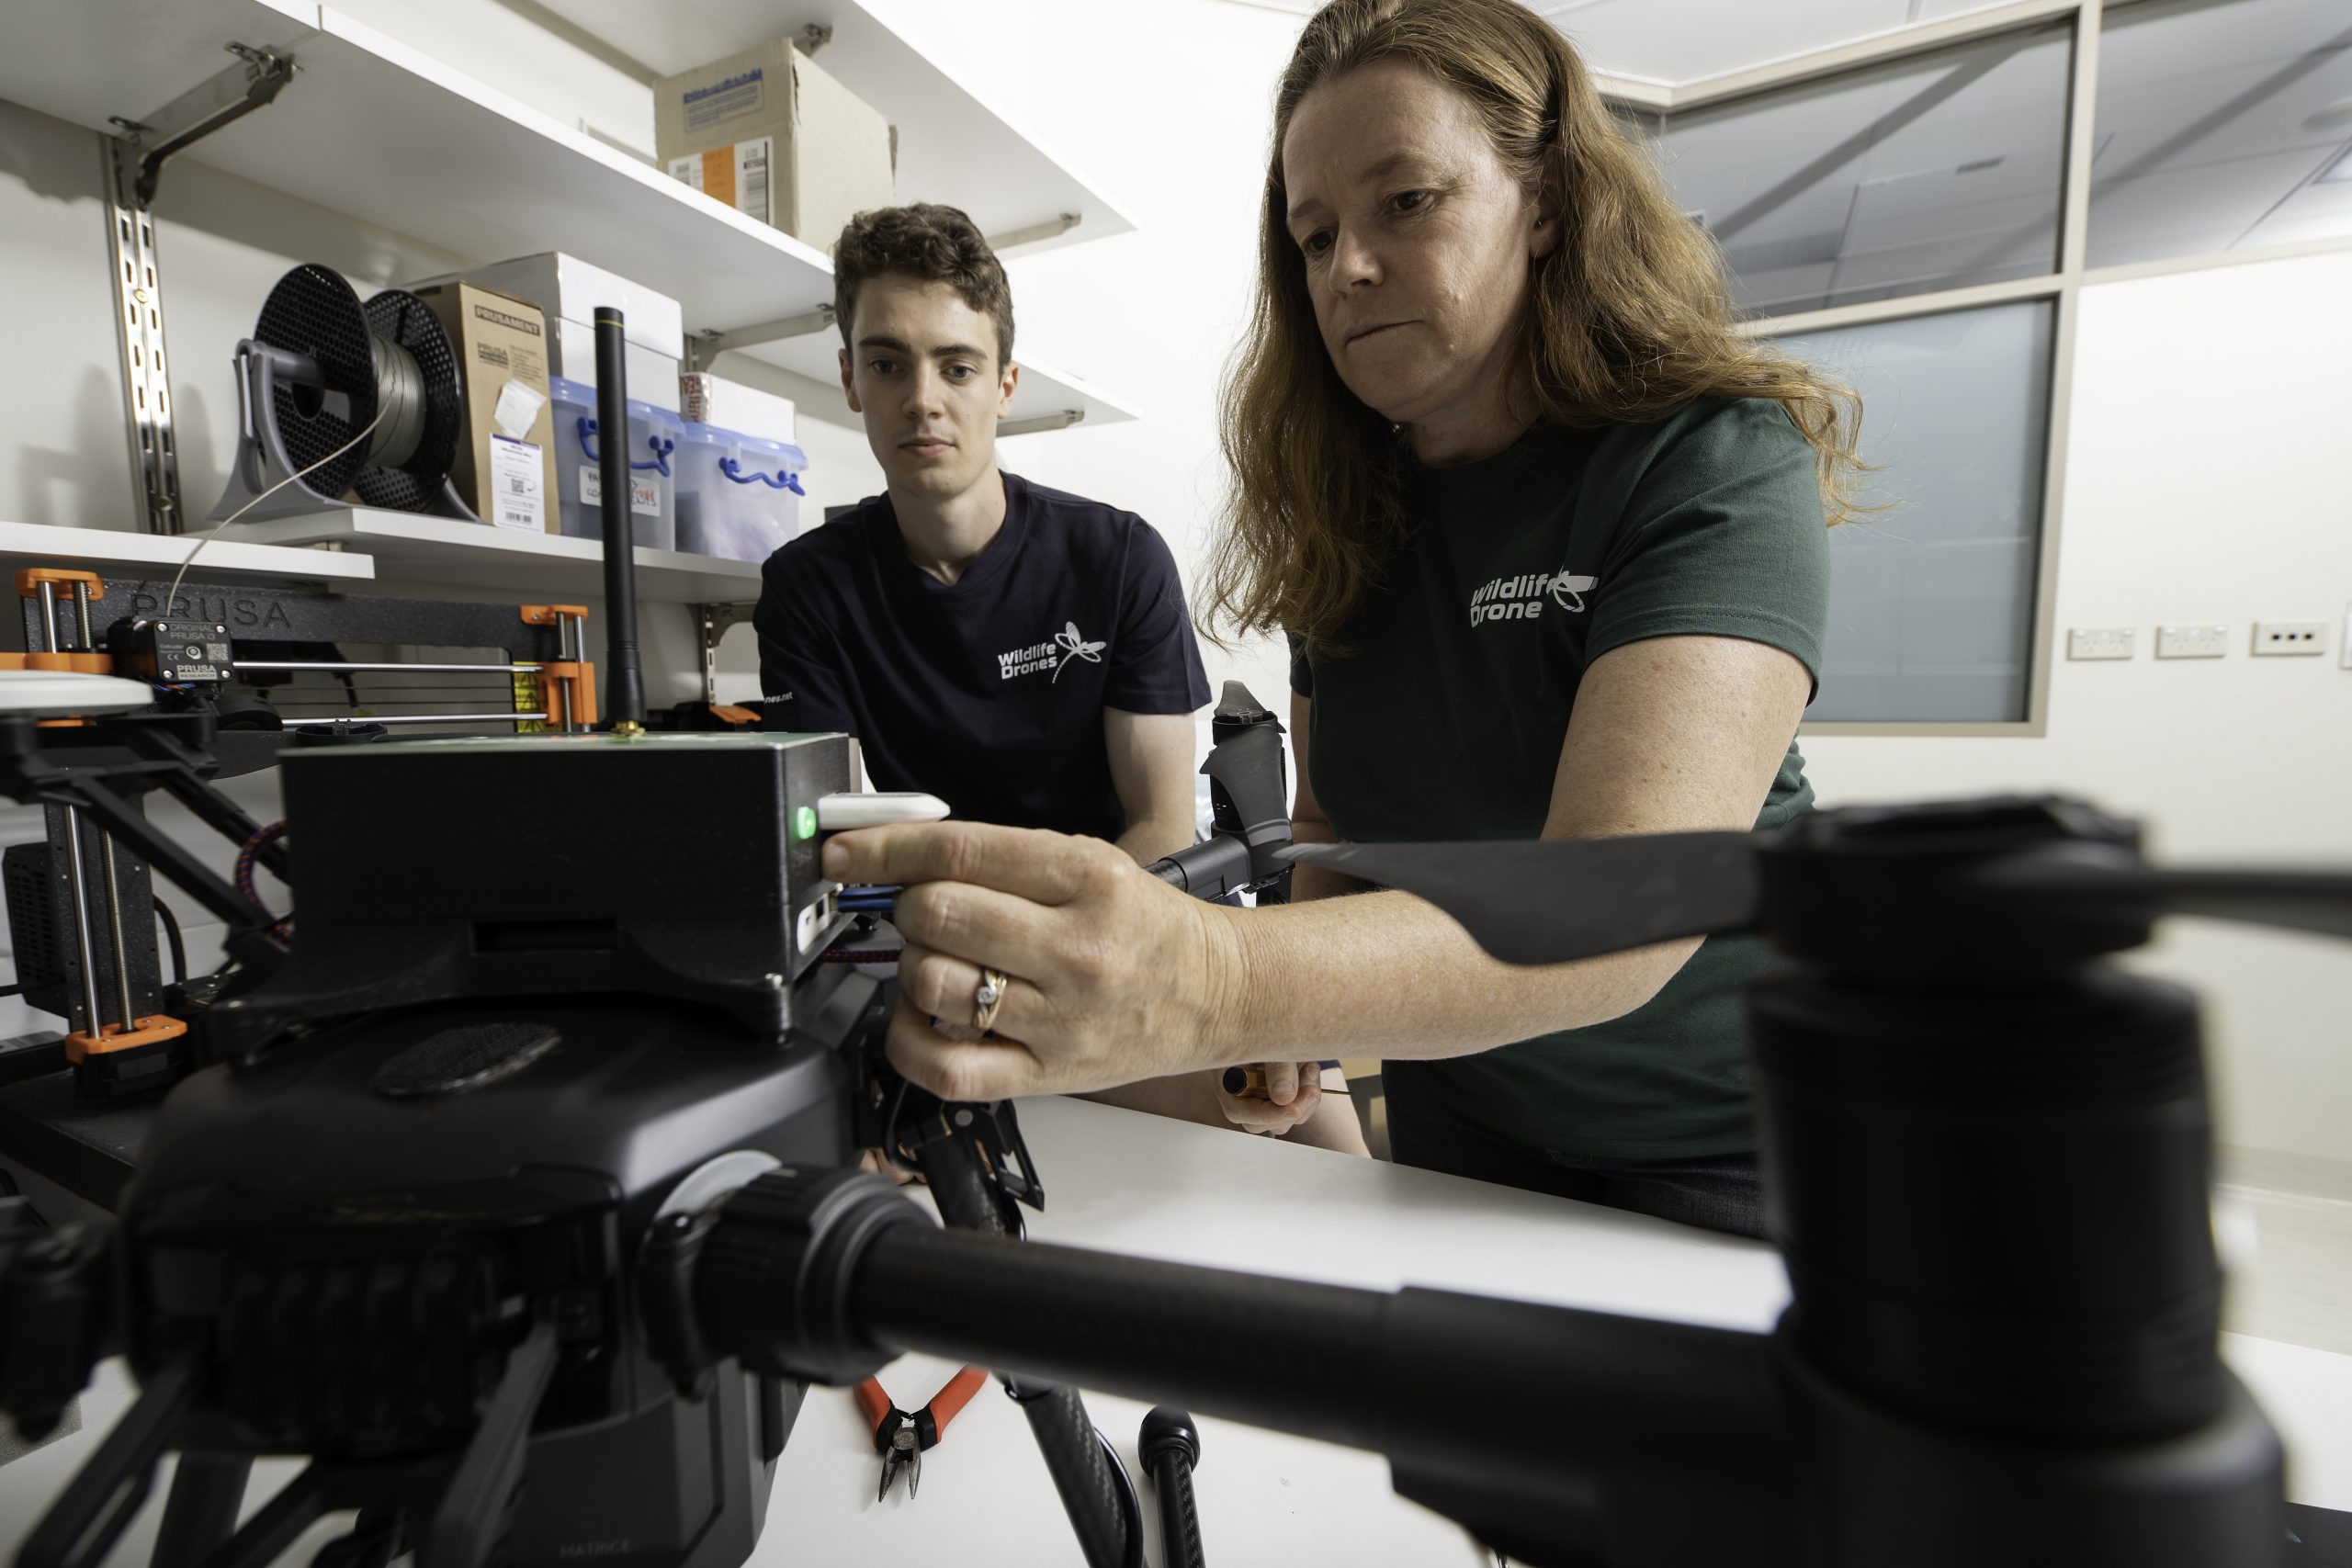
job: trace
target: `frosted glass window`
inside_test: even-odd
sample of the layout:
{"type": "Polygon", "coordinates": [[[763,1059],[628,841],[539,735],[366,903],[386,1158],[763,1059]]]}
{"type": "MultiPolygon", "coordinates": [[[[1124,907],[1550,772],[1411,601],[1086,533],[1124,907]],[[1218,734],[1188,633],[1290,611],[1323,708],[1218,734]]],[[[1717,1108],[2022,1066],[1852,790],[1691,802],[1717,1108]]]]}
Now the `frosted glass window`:
{"type": "Polygon", "coordinates": [[[1809,720],[2012,721],[2026,718],[2040,541],[2054,305],[2036,300],[1815,333],[1779,340],[1785,350],[1831,372],[1862,395],[1861,456],[1878,469],[1866,479],[1864,500],[1888,508],[1832,532],[1832,594],[1823,675],[1809,720]]]}
{"type": "Polygon", "coordinates": [[[1668,114],[1661,145],[1662,165],[1680,206],[1706,225],[1724,248],[1738,304],[1754,311],[1780,314],[2051,273],[2056,270],[2072,26],[2062,23],[2003,35],[1712,107],[1668,114]]]}
{"type": "Polygon", "coordinates": [[[2101,36],[2087,261],[2097,266],[2352,235],[2352,6],[2340,0],[2144,0],[2107,12],[2101,36]]]}

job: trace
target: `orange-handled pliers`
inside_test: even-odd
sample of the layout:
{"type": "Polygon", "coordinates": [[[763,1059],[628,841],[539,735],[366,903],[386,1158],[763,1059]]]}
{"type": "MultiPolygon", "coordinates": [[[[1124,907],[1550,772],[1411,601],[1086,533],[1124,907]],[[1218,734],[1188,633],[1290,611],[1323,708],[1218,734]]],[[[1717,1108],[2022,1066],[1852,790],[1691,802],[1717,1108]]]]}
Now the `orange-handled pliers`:
{"type": "Polygon", "coordinates": [[[896,1476],[902,1471],[908,1475],[910,1498],[918,1492],[922,1452],[936,1444],[949,1423],[988,1380],[985,1370],[967,1366],[912,1416],[897,1406],[876,1378],[867,1378],[854,1390],[861,1410],[873,1426],[875,1446],[883,1458],[877,1502],[886,1497],[896,1476]]]}

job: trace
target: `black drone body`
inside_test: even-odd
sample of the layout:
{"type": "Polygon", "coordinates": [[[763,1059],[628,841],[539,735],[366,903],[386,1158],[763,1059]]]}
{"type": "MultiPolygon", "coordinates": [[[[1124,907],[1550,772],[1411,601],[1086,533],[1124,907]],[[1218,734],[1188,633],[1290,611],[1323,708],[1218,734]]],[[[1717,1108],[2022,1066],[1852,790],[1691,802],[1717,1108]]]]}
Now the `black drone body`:
{"type": "MultiPolygon", "coordinates": [[[[836,1169],[855,1160],[859,1041],[878,1032],[882,987],[872,978],[815,960],[845,923],[814,870],[814,843],[778,832],[693,863],[678,843],[633,840],[626,812],[601,843],[561,811],[481,811],[472,784],[503,779],[493,798],[529,800],[551,783],[593,781],[605,805],[669,799],[686,785],[772,823],[849,782],[842,738],[690,737],[582,744],[452,741],[288,756],[302,940],[270,982],[221,1005],[208,1049],[227,1059],[191,1077],[165,1100],[119,1212],[120,1345],[151,1391],[200,1362],[172,1410],[153,1412],[152,1442],[195,1452],[312,1454],[316,1462],[286,1501],[287,1520],[402,1495],[418,1545],[435,1561],[555,1564],[587,1555],[688,1568],[729,1568],[755,1541],[801,1385],[723,1366],[673,1375],[682,1325],[647,1259],[656,1221],[718,1200],[779,1164],[836,1169]],[[387,863],[379,812],[396,799],[418,833],[387,863]],[[521,1416],[498,1450],[473,1441],[503,1407],[521,1416]],[[633,1473],[692,1478],[685,1491],[623,1483],[633,1473]]],[[[68,1506],[26,1548],[27,1565],[96,1562],[88,1519],[68,1506]]]]}
{"type": "MultiPolygon", "coordinates": [[[[165,1451],[181,1451],[157,1568],[264,1568],[326,1508],[358,1509],[332,1568],[378,1568],[405,1546],[424,1568],[619,1561],[639,1568],[728,1568],[750,1551],[801,1382],[848,1382],[911,1350],[990,1367],[1026,1409],[1091,1568],[1141,1568],[1140,1517],[1065,1382],[1142,1396],[1387,1455],[1396,1486],[1523,1562],[1563,1567],[2264,1568],[2285,1559],[2279,1441],[2218,1355],[2220,1275],[2211,1230],[2211,1123],[2193,998],[2110,963],[2176,911],[2352,935],[2352,876],[2152,869],[2132,825],[2064,799],[1818,812],[1781,830],[1605,840],[1287,848],[1277,723],[1236,685],[1218,711],[1215,835],[1152,871],[1203,897],[1274,889],[1294,858],[1430,898],[1505,961],[1548,964],[1716,931],[1755,931],[1791,961],[1747,996],[1770,1231],[1787,1260],[1793,1304],[1769,1336],[1430,1292],[1371,1292],[1143,1261],[1018,1240],[1012,1205],[1042,1195],[1006,1107],[942,1106],[890,1077],[881,1054],[884,987],[820,961],[848,923],[818,868],[816,806],[853,784],[843,737],[641,735],[621,471],[604,490],[616,682],[612,736],[355,747],[287,761],[296,909],[291,943],[112,793],[147,780],[137,719],[117,720],[127,761],[73,764],[28,714],[0,715],[0,794],[82,810],[230,921],[246,971],[203,1023],[199,1071],[167,1100],[114,1230],[28,1228],[21,1201],[0,1201],[0,1406],[32,1431],[52,1424],[101,1354],[127,1350],[143,1392],[28,1543],[19,1568],[92,1568],[120,1536],[165,1451]],[[243,1525],[235,1507],[254,1454],[293,1451],[310,1469],[243,1525]],[[869,1145],[923,1170],[950,1231],[850,1158],[869,1145]],[[1499,1445],[1486,1387],[1544,1413],[1499,1445]]],[[[618,314],[599,310],[599,395],[612,428],[625,423],[618,314]]]]}

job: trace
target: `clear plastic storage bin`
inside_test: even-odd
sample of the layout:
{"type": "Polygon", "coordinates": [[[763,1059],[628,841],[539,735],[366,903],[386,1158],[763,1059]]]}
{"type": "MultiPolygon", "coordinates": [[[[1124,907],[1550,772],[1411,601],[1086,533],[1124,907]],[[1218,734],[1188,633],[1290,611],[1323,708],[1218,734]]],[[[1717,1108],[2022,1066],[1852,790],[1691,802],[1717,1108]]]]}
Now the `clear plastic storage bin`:
{"type": "Polygon", "coordinates": [[[803,489],[799,477],[808,468],[806,456],[798,446],[710,425],[687,423],[680,439],[676,461],[678,547],[684,551],[747,561],[761,561],[797,535],[803,489]]]}
{"type": "MultiPolygon", "coordinates": [[[[562,378],[551,378],[560,532],[567,536],[602,538],[600,452],[596,390],[592,387],[562,378]]],[[[684,427],[675,413],[631,398],[628,402],[634,544],[642,547],[676,549],[675,458],[684,427]]]]}

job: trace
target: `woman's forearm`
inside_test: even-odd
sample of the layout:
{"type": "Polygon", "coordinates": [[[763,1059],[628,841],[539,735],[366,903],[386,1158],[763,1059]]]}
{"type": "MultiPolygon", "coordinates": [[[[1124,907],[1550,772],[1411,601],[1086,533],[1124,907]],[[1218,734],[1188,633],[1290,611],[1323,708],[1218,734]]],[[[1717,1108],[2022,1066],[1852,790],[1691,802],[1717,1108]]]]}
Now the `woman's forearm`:
{"type": "Polygon", "coordinates": [[[1555,1031],[1590,1026],[1623,1015],[1651,998],[1698,948],[1697,940],[1679,941],[1573,964],[1529,967],[1505,964],[1486,955],[1453,919],[1410,895],[1385,890],[1351,897],[1307,897],[1306,901],[1232,913],[1223,925],[1219,993],[1203,1036],[1201,1066],[1255,1057],[1271,1050],[1303,1060],[1356,1055],[1419,1060],[1466,1055],[1555,1031]]]}

